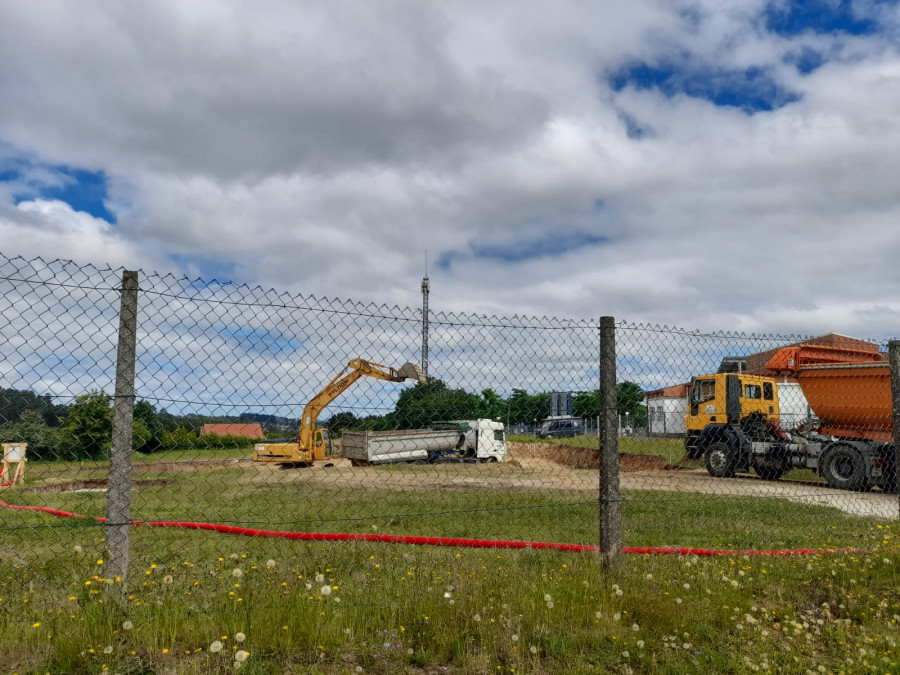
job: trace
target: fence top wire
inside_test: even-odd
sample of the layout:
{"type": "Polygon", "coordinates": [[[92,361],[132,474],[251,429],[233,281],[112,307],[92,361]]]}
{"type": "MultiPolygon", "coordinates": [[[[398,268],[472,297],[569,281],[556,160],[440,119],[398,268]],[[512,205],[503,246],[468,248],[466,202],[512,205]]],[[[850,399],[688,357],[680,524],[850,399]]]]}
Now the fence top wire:
{"type": "MultiPolygon", "coordinates": [[[[166,298],[209,304],[297,310],[407,322],[422,321],[421,308],[394,306],[353,300],[292,293],[262,286],[217,279],[190,278],[185,275],[138,270],[140,275],[140,292],[166,298]]],[[[41,257],[4,256],[0,251],[0,281],[100,291],[120,291],[119,283],[97,283],[98,277],[112,281],[112,275],[119,276],[126,268],[79,263],[59,258],[46,261],[41,257]],[[46,274],[55,270],[69,272],[70,280],[47,279],[46,274]],[[2,273],[11,264],[18,274],[2,273]]],[[[433,326],[563,331],[570,330],[599,330],[599,320],[517,314],[502,316],[452,311],[431,312],[429,323],[433,326]]],[[[618,320],[615,327],[627,331],[698,338],[770,343],[780,345],[805,341],[815,337],[808,334],[749,333],[729,330],[712,331],[624,320],[618,320]]],[[[867,340],[885,350],[891,338],[881,337],[867,340]]]]}

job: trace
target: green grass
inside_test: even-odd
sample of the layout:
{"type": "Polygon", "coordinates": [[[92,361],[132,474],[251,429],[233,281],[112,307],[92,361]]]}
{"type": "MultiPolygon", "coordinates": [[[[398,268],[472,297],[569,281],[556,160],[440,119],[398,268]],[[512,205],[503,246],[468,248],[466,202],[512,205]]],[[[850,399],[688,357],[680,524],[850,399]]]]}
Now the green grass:
{"type": "MultiPolygon", "coordinates": [[[[727,498],[656,490],[625,492],[622,505],[625,545],[725,548],[854,547],[872,552],[791,559],[628,556],[607,571],[594,554],[415,547],[364,542],[318,543],[246,538],[186,530],[132,528],[132,568],[123,602],[116,601],[119,583],[106,584],[103,528],[90,521],[63,520],[44,514],[0,509],[0,673],[231,673],[237,647],[251,653],[241,673],[469,672],[473,673],[728,672],[817,672],[894,672],[900,665],[896,638],[900,621],[900,544],[896,523],[847,516],[836,510],[762,498],[727,498]],[[225,644],[223,653],[208,652],[215,639],[225,644]]],[[[213,521],[287,530],[404,534],[595,543],[599,534],[596,493],[542,489],[540,473],[506,465],[381,467],[370,471],[381,488],[328,484],[328,469],[286,471],[245,465],[176,472],[149,461],[139,477],[167,477],[171,482],[134,490],[133,517],[213,521]],[[525,480],[529,489],[453,487],[455,480],[485,478],[525,480]],[[443,488],[423,488],[422,482],[437,475],[443,488]]],[[[0,492],[0,499],[100,515],[105,507],[104,494],[15,490],[0,492]]],[[[81,466],[52,465],[53,471],[36,462],[29,469],[29,488],[82,473],[81,466]]],[[[573,472],[591,480],[596,471],[573,472]]]]}

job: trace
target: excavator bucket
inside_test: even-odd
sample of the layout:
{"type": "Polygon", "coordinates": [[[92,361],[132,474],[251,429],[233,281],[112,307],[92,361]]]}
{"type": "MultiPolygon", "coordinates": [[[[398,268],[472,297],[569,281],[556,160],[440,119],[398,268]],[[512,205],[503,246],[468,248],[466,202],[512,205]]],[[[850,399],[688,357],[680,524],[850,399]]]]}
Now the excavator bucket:
{"type": "Polygon", "coordinates": [[[426,384],[426,379],[419,366],[416,364],[409,362],[406,363],[399,369],[398,374],[402,377],[409,379],[413,379],[417,380],[419,384],[426,384]]]}

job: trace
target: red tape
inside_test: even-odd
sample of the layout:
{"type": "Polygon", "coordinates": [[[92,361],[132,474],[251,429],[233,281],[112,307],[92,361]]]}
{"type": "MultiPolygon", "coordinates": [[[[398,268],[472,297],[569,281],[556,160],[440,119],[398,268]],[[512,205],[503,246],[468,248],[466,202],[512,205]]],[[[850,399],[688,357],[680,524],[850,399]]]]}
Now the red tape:
{"type": "MultiPolygon", "coordinates": [[[[557,550],[569,552],[600,552],[600,547],[595,545],[479,539],[412,536],[381,534],[324,533],[292,532],[256,529],[216,524],[185,521],[132,521],[130,525],[213,531],[233,535],[306,541],[362,541],[410,545],[501,549],[557,550]]],[[[827,548],[748,550],[711,549],[687,547],[622,547],[622,553],[636,555],[666,555],[712,557],[718,556],[749,557],[777,557],[810,556],[839,553],[867,553],[870,549],[836,548],[827,548]]],[[[66,518],[91,518],[85,515],[44,507],[9,504],[0,500],[0,507],[16,510],[39,512],[66,518]]],[[[104,517],[94,517],[97,522],[106,522],[104,517]]]]}

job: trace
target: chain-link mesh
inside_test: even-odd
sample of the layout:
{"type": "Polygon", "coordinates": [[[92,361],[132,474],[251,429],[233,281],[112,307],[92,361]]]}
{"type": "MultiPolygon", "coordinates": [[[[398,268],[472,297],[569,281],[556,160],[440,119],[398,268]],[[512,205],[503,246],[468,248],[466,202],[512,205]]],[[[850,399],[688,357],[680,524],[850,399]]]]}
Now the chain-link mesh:
{"type": "MultiPolygon", "coordinates": [[[[387,541],[469,544],[475,541],[598,545],[600,540],[602,408],[599,322],[517,316],[501,318],[458,313],[431,313],[427,378],[410,367],[421,359],[422,316],[419,310],[288,294],[258,287],[141,272],[139,282],[135,399],[132,429],[131,520],[165,526],[132,527],[129,588],[157,588],[180,581],[202,587],[205,575],[234,582],[224,602],[276,603],[279,592],[320,604],[326,598],[369,611],[383,610],[384,600],[369,602],[366,587],[375,578],[401,596],[404,583],[424,574],[437,598],[479,591],[452,569],[460,554],[391,546],[387,541]],[[276,569],[254,587],[243,575],[276,569]]],[[[820,338],[697,332],[619,322],[616,326],[616,414],[619,467],[623,546],[756,552],[777,549],[860,549],[872,545],[878,529],[898,516],[887,345],[833,335],[820,338]],[[787,353],[778,349],[800,344],[819,349],[787,353]]],[[[0,493],[3,553],[26,567],[49,566],[76,551],[102,556],[122,271],[53,261],[0,258],[0,384],[0,432],[7,454],[0,493]]],[[[280,615],[267,630],[278,632],[292,622],[280,615]]],[[[394,629],[384,645],[403,642],[394,629]]]]}

